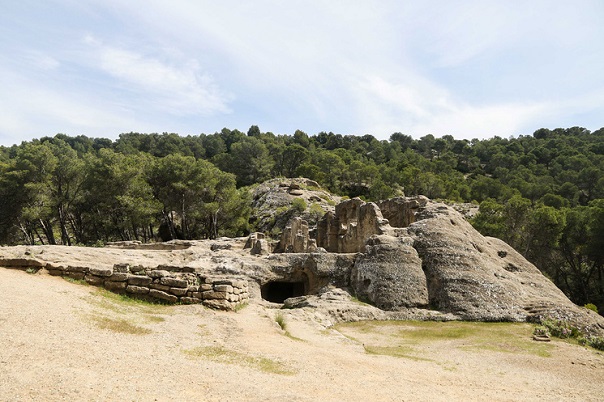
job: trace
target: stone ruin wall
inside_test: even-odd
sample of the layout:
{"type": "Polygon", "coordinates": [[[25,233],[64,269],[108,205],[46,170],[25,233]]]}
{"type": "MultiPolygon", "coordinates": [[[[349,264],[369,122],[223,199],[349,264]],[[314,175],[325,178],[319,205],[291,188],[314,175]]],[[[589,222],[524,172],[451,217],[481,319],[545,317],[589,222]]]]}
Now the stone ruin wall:
{"type": "Polygon", "coordinates": [[[277,253],[304,253],[317,251],[317,247],[315,239],[310,238],[308,223],[299,217],[294,217],[284,229],[279,242],[274,251],[277,253]]]}
{"type": "Polygon", "coordinates": [[[327,252],[344,253],[364,252],[365,242],[371,235],[378,234],[385,234],[388,230],[388,221],[383,217],[381,212],[375,203],[366,203],[357,197],[340,203],[336,206],[335,213],[328,213],[321,219],[317,225],[317,246],[324,248],[327,252]]]}
{"type": "Polygon", "coordinates": [[[421,196],[416,197],[399,197],[386,200],[375,203],[371,202],[367,203],[358,198],[344,201],[336,206],[335,213],[327,212],[317,224],[316,239],[311,238],[307,222],[299,218],[293,218],[282,233],[280,242],[274,252],[281,253],[301,253],[314,252],[321,248],[328,252],[341,253],[348,253],[365,252],[366,241],[373,235],[389,234],[396,236],[396,231],[392,228],[405,228],[415,221],[415,214],[428,203],[428,198],[421,196]]]}
{"type": "Polygon", "coordinates": [[[425,207],[429,199],[424,196],[419,196],[415,197],[398,197],[376,202],[384,218],[389,221],[390,226],[397,228],[403,228],[407,227],[416,221],[416,214],[421,208],[425,207]]]}
{"type": "Polygon", "coordinates": [[[165,266],[150,268],[125,264],[116,264],[111,268],[104,268],[77,266],[68,266],[42,262],[35,260],[0,260],[0,266],[24,270],[31,269],[36,270],[44,268],[52,275],[87,281],[90,285],[102,287],[113,292],[131,295],[131,296],[150,300],[156,300],[173,304],[179,303],[186,304],[202,304],[211,308],[225,310],[232,310],[249,301],[248,279],[211,276],[205,276],[195,272],[194,268],[165,266]]]}

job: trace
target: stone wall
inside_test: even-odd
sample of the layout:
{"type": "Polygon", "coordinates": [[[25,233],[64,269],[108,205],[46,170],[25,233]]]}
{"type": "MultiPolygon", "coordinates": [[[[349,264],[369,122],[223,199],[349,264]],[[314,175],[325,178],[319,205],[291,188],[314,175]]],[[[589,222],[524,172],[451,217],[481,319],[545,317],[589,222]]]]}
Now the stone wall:
{"type": "Polygon", "coordinates": [[[219,276],[207,276],[196,273],[194,268],[173,266],[160,266],[153,268],[123,264],[116,264],[112,267],[95,267],[64,265],[48,263],[33,260],[0,260],[0,266],[25,270],[30,269],[37,270],[45,267],[50,275],[65,277],[86,281],[89,285],[103,287],[111,291],[149,300],[160,300],[167,303],[202,304],[211,308],[225,310],[232,310],[249,301],[248,279],[219,276]]]}
{"type": "Polygon", "coordinates": [[[317,223],[317,246],[323,248],[329,252],[346,253],[365,252],[365,241],[373,235],[381,235],[390,232],[390,226],[387,219],[384,219],[380,210],[376,204],[371,202],[367,203],[358,198],[355,198],[350,200],[344,201],[337,205],[334,213],[328,213],[317,223]]]}
{"type": "Polygon", "coordinates": [[[309,231],[309,227],[307,222],[299,217],[294,217],[287,225],[282,232],[280,241],[275,250],[278,253],[303,253],[316,251],[316,244],[315,240],[310,238],[309,231]]]}
{"type": "Polygon", "coordinates": [[[389,221],[390,226],[398,228],[405,228],[416,221],[416,213],[428,203],[428,198],[424,196],[418,196],[416,197],[397,197],[377,202],[377,205],[381,211],[383,217],[389,221]]]}

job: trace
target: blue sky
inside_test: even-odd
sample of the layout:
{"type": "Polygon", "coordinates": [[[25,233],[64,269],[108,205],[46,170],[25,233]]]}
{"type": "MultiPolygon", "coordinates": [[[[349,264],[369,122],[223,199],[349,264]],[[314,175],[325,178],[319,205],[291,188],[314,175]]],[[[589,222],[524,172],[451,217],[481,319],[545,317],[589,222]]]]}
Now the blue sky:
{"type": "Polygon", "coordinates": [[[246,131],[252,124],[276,134],[293,134],[297,128],[312,135],[324,130],[344,134],[370,134],[385,140],[395,131],[418,138],[430,133],[438,137],[449,134],[457,138],[483,138],[529,134],[539,128],[582,126],[594,131],[604,125],[604,2],[598,0],[404,1],[319,1],[89,0],[1,0],[0,29],[0,146],[60,133],[115,139],[122,132],[174,132],[184,135],[216,132],[225,127],[246,131]]]}

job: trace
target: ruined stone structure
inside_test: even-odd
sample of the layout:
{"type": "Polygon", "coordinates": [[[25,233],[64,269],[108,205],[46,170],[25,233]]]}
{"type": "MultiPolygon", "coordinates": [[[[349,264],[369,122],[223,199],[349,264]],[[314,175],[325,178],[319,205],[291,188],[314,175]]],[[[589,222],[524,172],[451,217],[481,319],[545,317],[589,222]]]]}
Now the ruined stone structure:
{"type": "Polygon", "coordinates": [[[387,219],[392,227],[403,228],[408,226],[416,221],[416,214],[419,212],[421,208],[425,207],[429,199],[424,196],[419,196],[415,197],[398,197],[377,202],[377,204],[384,218],[387,219]]]}
{"type": "Polygon", "coordinates": [[[366,203],[358,198],[353,199],[344,201],[337,205],[334,213],[329,212],[321,219],[317,225],[317,246],[324,248],[327,252],[344,253],[364,252],[366,239],[375,234],[385,234],[389,231],[390,227],[387,220],[383,217],[381,212],[375,203],[366,203]]]}
{"type": "Polygon", "coordinates": [[[250,254],[255,255],[264,255],[269,254],[269,246],[266,239],[263,233],[257,232],[250,234],[246,243],[243,249],[250,249],[250,254]]]}
{"type": "Polygon", "coordinates": [[[0,266],[21,269],[47,269],[50,275],[66,277],[78,280],[83,280],[93,286],[103,287],[113,292],[122,293],[149,300],[159,300],[166,303],[201,304],[211,308],[226,310],[231,310],[249,301],[248,282],[246,278],[239,278],[215,276],[211,277],[198,274],[193,268],[177,266],[158,266],[153,269],[125,264],[116,264],[111,268],[104,268],[46,263],[31,259],[0,259],[0,266]]]}
{"type": "Polygon", "coordinates": [[[289,223],[282,232],[280,241],[275,250],[275,252],[297,253],[310,252],[316,251],[316,241],[310,238],[308,223],[304,220],[298,217],[294,217],[289,223]]]}
{"type": "MultiPolygon", "coordinates": [[[[339,289],[338,304],[344,292],[372,305],[382,318],[403,317],[432,317],[478,321],[538,321],[544,317],[566,320],[589,334],[604,335],[604,318],[589,310],[575,305],[533,265],[501,240],[482,236],[454,209],[444,204],[432,202],[424,197],[401,197],[374,203],[366,203],[359,199],[345,200],[320,220],[316,229],[316,247],[308,223],[300,218],[292,220],[282,234],[276,253],[271,253],[263,233],[254,233],[247,238],[231,239],[226,238],[158,246],[154,248],[130,244],[101,249],[60,246],[24,246],[0,248],[0,266],[24,269],[47,269],[50,274],[78,279],[117,292],[175,303],[201,303],[212,308],[233,309],[251,299],[262,299],[294,308],[330,304],[335,293],[324,289],[339,289]]],[[[368,307],[352,303],[334,308],[335,320],[355,319],[360,311],[378,317],[368,307]]]]}

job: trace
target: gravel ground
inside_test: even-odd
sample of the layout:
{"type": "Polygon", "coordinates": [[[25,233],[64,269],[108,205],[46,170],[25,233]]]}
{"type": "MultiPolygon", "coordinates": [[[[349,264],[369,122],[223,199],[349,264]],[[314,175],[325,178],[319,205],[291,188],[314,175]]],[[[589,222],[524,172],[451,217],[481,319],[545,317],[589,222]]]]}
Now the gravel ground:
{"type": "Polygon", "coordinates": [[[424,342],[418,347],[425,359],[407,358],[367,354],[361,340],[317,324],[310,309],[282,313],[288,330],[281,330],[274,317],[280,312],[254,303],[237,313],[217,312],[198,306],[159,306],[122,302],[96,288],[68,282],[60,278],[0,268],[0,400],[5,401],[281,401],[306,401],[537,400],[603,400],[604,354],[560,341],[550,342],[551,356],[460,348],[444,341],[424,342]]]}

